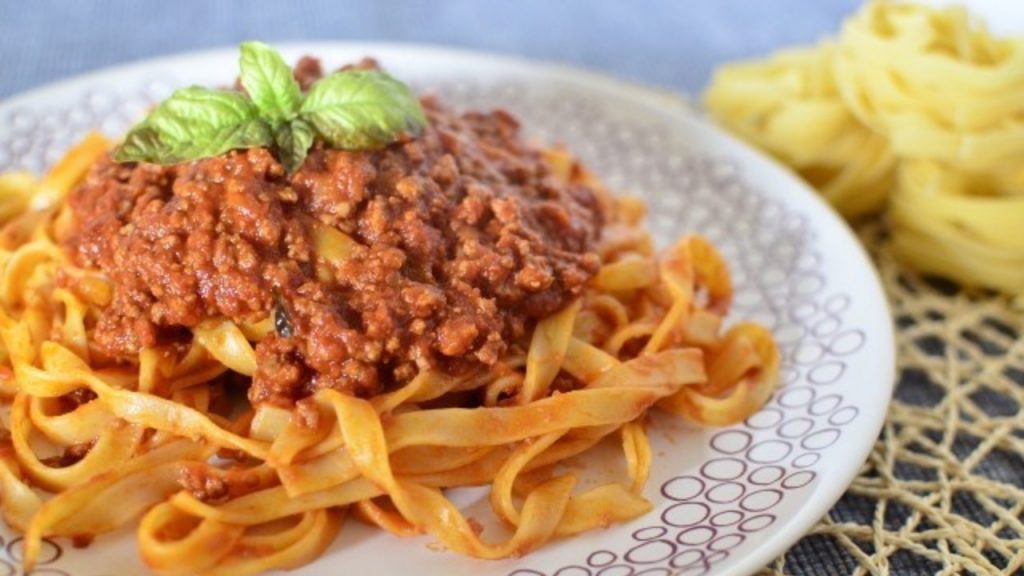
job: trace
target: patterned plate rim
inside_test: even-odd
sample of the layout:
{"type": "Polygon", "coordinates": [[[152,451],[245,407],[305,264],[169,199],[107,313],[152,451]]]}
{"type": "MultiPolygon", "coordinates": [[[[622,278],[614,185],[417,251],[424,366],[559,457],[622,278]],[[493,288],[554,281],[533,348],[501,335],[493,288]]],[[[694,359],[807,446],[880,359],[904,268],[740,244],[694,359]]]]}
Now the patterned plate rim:
{"type": "MultiPolygon", "coordinates": [[[[508,55],[414,43],[370,42],[306,41],[276,44],[287,60],[303,54],[335,54],[343,52],[377,55],[384,60],[397,59],[411,52],[421,56],[465,65],[496,66],[530,75],[552,75],[590,89],[645,104],[655,112],[681,123],[696,123],[713,133],[732,158],[766,172],[792,194],[790,200],[800,205],[801,210],[821,227],[831,229],[840,236],[839,241],[853,248],[851,252],[856,261],[848,264],[865,272],[860,295],[877,303],[875,324],[889,327],[871,334],[880,341],[877,374],[872,379],[885,399],[876,412],[867,414],[854,451],[831,473],[844,482],[834,482],[815,491],[815,498],[807,502],[777,530],[762,538],[749,555],[730,566],[725,574],[751,574],[763,567],[802,537],[839,499],[867,457],[882,427],[895,382],[895,336],[891,313],[877,271],[851,229],[805,182],[764,153],[742,142],[715,126],[692,107],[686,97],[662,88],[651,87],[598,72],[558,63],[537,61],[508,55]]],[[[158,68],[197,60],[235,58],[236,47],[183,52],[155,58],[146,58],[81,74],[39,86],[0,100],[0,115],[20,106],[34,106],[38,100],[61,101],[107,77],[143,74],[147,68],[158,68]]]]}

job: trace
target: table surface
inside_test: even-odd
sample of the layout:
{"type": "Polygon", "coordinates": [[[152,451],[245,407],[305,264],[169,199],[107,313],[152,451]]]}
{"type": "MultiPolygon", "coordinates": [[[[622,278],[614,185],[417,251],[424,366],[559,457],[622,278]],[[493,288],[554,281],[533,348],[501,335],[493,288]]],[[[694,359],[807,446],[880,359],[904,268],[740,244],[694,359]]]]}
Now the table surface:
{"type": "Polygon", "coordinates": [[[232,45],[254,37],[271,43],[293,40],[367,40],[429,43],[511,54],[578,65],[634,80],[692,92],[699,91],[716,65],[727,60],[758,55],[784,45],[813,42],[838,26],[839,21],[860,3],[856,0],[718,0],[567,1],[519,0],[513,2],[392,0],[375,2],[312,0],[302,2],[300,12],[284,1],[242,0],[210,2],[203,0],[150,1],[108,0],[61,1],[57,0],[0,0],[0,99],[51,81],[107,66],[169,53],[232,45]]]}

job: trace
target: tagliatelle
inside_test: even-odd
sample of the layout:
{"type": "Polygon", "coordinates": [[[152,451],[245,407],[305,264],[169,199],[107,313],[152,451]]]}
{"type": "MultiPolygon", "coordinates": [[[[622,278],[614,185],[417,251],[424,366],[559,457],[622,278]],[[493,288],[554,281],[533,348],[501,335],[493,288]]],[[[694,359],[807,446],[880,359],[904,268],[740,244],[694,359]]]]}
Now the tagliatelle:
{"type": "Polygon", "coordinates": [[[1024,38],[996,39],[961,6],[938,9],[892,2],[872,2],[844,24],[835,63],[835,78],[848,108],[865,124],[887,137],[899,157],[943,161],[969,171],[1004,170],[1007,163],[1024,159],[1024,38]]]}
{"type": "Polygon", "coordinates": [[[979,174],[952,170],[936,162],[922,160],[905,163],[901,171],[901,185],[893,199],[891,215],[894,249],[901,257],[913,262],[922,270],[956,279],[968,285],[993,287],[1008,293],[1024,295],[1024,235],[1020,232],[1024,221],[1024,169],[1015,178],[1009,174],[979,174]]]}
{"type": "Polygon", "coordinates": [[[706,107],[724,126],[793,167],[847,218],[881,211],[889,201],[892,239],[897,257],[924,272],[940,275],[967,285],[993,288],[1012,295],[1024,295],[1024,169],[1024,37],[996,38],[961,7],[934,8],[906,2],[872,1],[845,22],[838,40],[812,47],[786,51],[764,60],[726,65],[717,71],[706,95],[706,107]]]}
{"type": "Polygon", "coordinates": [[[762,148],[795,170],[818,190],[844,216],[852,218],[876,212],[884,207],[889,192],[895,182],[895,158],[886,139],[861,124],[842,99],[833,74],[837,49],[832,43],[821,46],[786,50],[764,60],[733,63],[717,69],[705,95],[706,107],[716,120],[739,136],[762,148]]]}
{"type": "MultiPolygon", "coordinates": [[[[0,332],[6,377],[1,390],[11,404],[11,435],[0,446],[0,508],[8,525],[25,532],[25,570],[35,565],[44,536],[96,536],[137,520],[141,558],[159,574],[250,574],[299,566],[315,559],[334,541],[348,511],[395,534],[428,534],[450,549],[484,559],[523,555],[551,540],[638,517],[653,508],[643,494],[653,457],[644,424],[648,410],[659,406],[699,423],[722,424],[742,420],[758,409],[774,388],[780,359],[770,333],[751,324],[739,324],[721,332],[733,290],[723,260],[703,238],[689,235],[657,257],[639,223],[642,211],[636,201],[607,199],[613,217],[602,245],[603,267],[581,298],[535,325],[524,349],[516,348],[492,371],[458,375],[425,370],[399,388],[365,400],[323,388],[293,409],[267,404],[224,408],[223,374],[250,375],[258,368],[252,344],[273,330],[272,318],[244,325],[213,317],[196,326],[186,349],[145,348],[134,365],[116,365],[98,358],[91,340],[98,310],[110,301],[111,282],[91,270],[77,269],[56,245],[66,220],[63,197],[108,144],[90,136],[41,183],[25,175],[0,177],[0,217],[6,222],[0,259],[0,332]],[[617,442],[624,452],[626,478],[578,492],[575,474],[559,465],[603,442],[617,442]],[[450,487],[490,485],[490,503],[511,534],[504,542],[488,543],[444,494],[450,487]],[[471,407],[440,407],[438,399],[479,391],[482,404],[471,407]],[[206,501],[199,498],[181,482],[196,474],[205,481],[206,501]],[[57,277],[80,278],[70,290],[57,277]],[[42,500],[32,488],[54,493],[42,500]]],[[[598,185],[564,150],[551,150],[547,159],[554,174],[598,185]]],[[[353,239],[328,232],[316,234],[317,250],[332,259],[345,259],[353,239]]]]}
{"type": "Polygon", "coordinates": [[[1024,294],[1024,244],[1020,230],[1024,223],[1024,94],[1024,38],[994,38],[960,6],[936,10],[909,5],[873,3],[844,25],[835,73],[845,101],[858,118],[887,137],[901,160],[899,183],[892,201],[892,237],[896,254],[922,271],[947,277],[970,286],[983,286],[1018,295],[1024,294]]]}

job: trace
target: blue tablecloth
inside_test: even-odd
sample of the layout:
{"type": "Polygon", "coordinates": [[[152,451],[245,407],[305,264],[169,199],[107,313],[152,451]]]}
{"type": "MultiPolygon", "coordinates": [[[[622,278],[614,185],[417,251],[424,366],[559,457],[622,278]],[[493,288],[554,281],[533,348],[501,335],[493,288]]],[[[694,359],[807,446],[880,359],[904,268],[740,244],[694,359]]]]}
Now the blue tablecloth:
{"type": "Polygon", "coordinates": [[[233,45],[244,39],[258,38],[269,42],[310,39],[405,41],[451,45],[570,63],[653,84],[694,92],[702,88],[715,64],[731,59],[756,55],[786,44],[811,42],[837,27],[842,17],[860,3],[856,0],[686,0],[586,1],[520,0],[510,1],[455,0],[436,2],[415,0],[367,1],[314,0],[299,2],[252,0],[220,1],[197,0],[143,1],[117,0],[0,0],[0,98],[75,74],[133,60],[188,50],[233,45]]]}

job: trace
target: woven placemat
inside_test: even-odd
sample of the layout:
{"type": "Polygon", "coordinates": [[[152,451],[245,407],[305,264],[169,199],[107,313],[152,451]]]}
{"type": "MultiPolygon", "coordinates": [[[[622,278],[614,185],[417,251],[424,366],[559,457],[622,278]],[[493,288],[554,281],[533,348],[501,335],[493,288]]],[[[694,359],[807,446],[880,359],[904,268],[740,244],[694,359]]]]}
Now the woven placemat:
{"type": "Polygon", "coordinates": [[[1024,315],[1010,298],[989,293],[964,291],[951,284],[923,278],[901,267],[892,254],[883,223],[861,226],[857,231],[873,257],[887,291],[897,329],[898,382],[883,431],[861,471],[844,496],[810,534],[764,570],[763,574],[986,574],[1024,574],[1024,411],[1024,315]]]}

